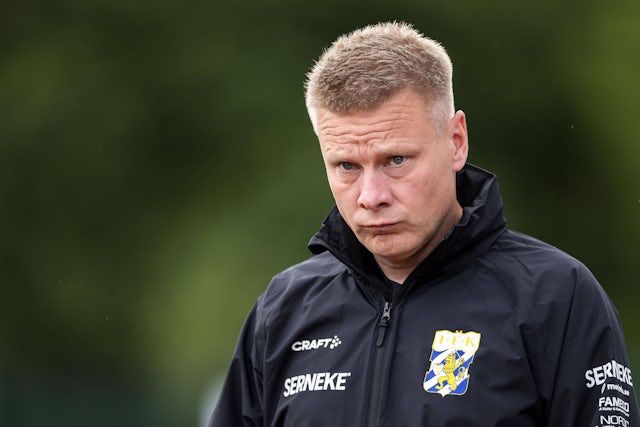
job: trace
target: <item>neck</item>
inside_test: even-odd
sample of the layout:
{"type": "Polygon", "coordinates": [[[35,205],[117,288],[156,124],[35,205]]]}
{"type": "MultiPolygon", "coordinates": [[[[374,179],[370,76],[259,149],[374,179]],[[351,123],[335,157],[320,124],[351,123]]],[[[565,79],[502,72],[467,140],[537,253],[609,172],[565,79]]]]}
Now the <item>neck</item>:
{"type": "Polygon", "coordinates": [[[378,262],[383,272],[388,279],[400,284],[403,284],[415,267],[400,268],[388,267],[384,266],[382,263],[378,262]]]}

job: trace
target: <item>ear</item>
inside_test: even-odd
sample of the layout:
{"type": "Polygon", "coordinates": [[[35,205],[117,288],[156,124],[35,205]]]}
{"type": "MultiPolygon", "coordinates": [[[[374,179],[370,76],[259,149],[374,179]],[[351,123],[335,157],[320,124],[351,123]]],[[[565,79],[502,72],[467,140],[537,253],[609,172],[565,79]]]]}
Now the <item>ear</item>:
{"type": "Polygon", "coordinates": [[[453,166],[454,172],[461,170],[464,166],[467,160],[468,154],[468,137],[465,113],[459,109],[449,122],[449,136],[453,145],[454,150],[453,155],[453,166]]]}

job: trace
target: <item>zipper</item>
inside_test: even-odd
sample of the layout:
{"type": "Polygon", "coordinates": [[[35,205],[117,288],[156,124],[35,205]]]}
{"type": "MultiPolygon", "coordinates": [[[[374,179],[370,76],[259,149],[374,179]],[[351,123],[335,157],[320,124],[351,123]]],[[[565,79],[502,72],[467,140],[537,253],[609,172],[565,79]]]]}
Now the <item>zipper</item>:
{"type": "Polygon", "coordinates": [[[376,343],[376,347],[379,348],[383,346],[385,334],[390,321],[391,303],[385,300],[385,302],[382,315],[378,323],[378,331],[376,343]]]}
{"type": "Polygon", "coordinates": [[[368,412],[366,425],[373,427],[377,425],[376,421],[376,417],[378,413],[378,404],[380,400],[382,373],[382,366],[384,351],[384,342],[386,331],[390,322],[392,305],[389,301],[385,301],[383,312],[377,324],[377,333],[372,382],[369,400],[368,412]]]}

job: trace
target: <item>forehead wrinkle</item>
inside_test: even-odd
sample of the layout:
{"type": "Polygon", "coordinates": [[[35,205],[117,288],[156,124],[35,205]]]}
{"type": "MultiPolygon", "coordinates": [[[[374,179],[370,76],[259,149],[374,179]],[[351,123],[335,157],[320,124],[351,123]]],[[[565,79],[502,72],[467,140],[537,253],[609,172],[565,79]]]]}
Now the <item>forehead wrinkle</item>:
{"type": "Polygon", "coordinates": [[[428,135],[417,135],[415,131],[424,132],[426,123],[420,124],[427,117],[421,100],[412,99],[406,100],[408,94],[402,93],[377,108],[341,113],[323,109],[318,110],[318,126],[317,131],[323,153],[335,156],[352,155],[370,153],[386,153],[395,150],[405,142],[423,138],[428,135]]]}
{"type": "Polygon", "coordinates": [[[343,144],[369,144],[386,140],[404,127],[405,123],[409,121],[410,116],[407,113],[407,117],[395,117],[387,119],[373,121],[354,117],[349,124],[340,123],[335,124],[331,118],[322,121],[320,125],[319,130],[328,142],[343,144]]]}

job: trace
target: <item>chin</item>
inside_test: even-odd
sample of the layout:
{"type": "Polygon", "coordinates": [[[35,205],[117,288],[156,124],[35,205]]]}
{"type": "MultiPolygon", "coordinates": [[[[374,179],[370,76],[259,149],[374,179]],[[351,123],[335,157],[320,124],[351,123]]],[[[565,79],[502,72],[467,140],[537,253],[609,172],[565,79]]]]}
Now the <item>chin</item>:
{"type": "Polygon", "coordinates": [[[383,258],[390,261],[400,261],[407,258],[409,252],[403,248],[386,246],[382,245],[375,245],[367,249],[377,258],[383,258]]]}

